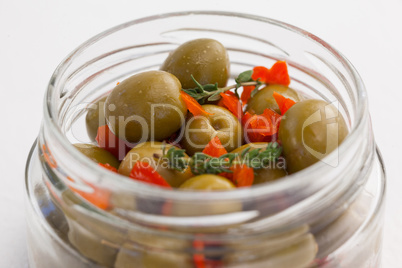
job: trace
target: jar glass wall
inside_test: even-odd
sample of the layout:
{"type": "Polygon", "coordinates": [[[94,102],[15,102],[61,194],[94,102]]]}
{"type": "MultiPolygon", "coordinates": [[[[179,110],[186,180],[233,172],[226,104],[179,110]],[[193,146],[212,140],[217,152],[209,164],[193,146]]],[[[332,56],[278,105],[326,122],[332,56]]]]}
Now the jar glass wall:
{"type": "Polygon", "coordinates": [[[71,53],[59,66],[52,77],[45,97],[44,118],[40,134],[28,159],[26,181],[27,185],[29,252],[32,267],[115,267],[196,267],[199,260],[213,267],[379,267],[380,261],[382,216],[385,180],[381,159],[376,150],[368,113],[366,93],[362,81],[350,63],[337,51],[314,35],[297,28],[274,20],[239,14],[215,12],[185,12],[155,16],[123,24],[94,37],[71,53]],[[85,115],[91,104],[108,94],[117,82],[141,71],[157,69],[171,51],[183,42],[202,37],[217,39],[227,48],[231,64],[231,80],[241,72],[257,65],[270,66],[277,60],[287,60],[292,86],[307,97],[323,99],[336,105],[348,123],[351,132],[340,147],[320,162],[286,178],[258,186],[221,193],[193,193],[165,190],[142,184],[102,169],[78,152],[70,143],[91,142],[85,130],[85,115]],[[107,209],[93,205],[71,188],[88,193],[94,192],[108,194],[111,204],[107,209]]]}

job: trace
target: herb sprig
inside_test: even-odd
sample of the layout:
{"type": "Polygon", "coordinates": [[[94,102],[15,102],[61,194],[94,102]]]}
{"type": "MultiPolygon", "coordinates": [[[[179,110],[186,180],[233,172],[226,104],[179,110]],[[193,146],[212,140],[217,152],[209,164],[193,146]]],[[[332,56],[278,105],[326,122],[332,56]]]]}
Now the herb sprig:
{"type": "Polygon", "coordinates": [[[276,142],[271,142],[264,148],[253,148],[249,147],[238,153],[228,153],[218,157],[213,157],[201,152],[198,152],[191,157],[186,156],[183,149],[179,149],[175,147],[171,147],[166,153],[164,148],[162,159],[167,162],[169,168],[182,172],[189,167],[194,175],[206,174],[218,174],[223,172],[232,173],[231,167],[238,164],[245,164],[255,170],[270,166],[270,163],[277,160],[280,156],[282,152],[282,147],[276,142]]]}
{"type": "Polygon", "coordinates": [[[258,80],[253,80],[252,77],[253,70],[249,70],[239,74],[235,80],[236,84],[225,87],[219,88],[217,83],[211,84],[202,85],[191,75],[192,80],[194,81],[197,86],[195,88],[185,89],[181,89],[188,94],[196,100],[201,104],[203,104],[207,101],[216,101],[222,98],[219,94],[227,91],[233,89],[235,90],[235,94],[238,96],[237,89],[243,86],[255,86],[254,92],[258,90],[258,89],[263,83],[258,80]]]}

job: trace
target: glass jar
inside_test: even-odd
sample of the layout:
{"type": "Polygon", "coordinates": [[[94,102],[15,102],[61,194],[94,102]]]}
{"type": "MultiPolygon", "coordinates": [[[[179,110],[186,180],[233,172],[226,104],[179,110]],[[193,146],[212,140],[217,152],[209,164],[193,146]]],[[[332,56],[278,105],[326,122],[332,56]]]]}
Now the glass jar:
{"type": "Polygon", "coordinates": [[[294,267],[380,267],[385,185],[384,167],[373,137],[364,85],[353,66],[334,48],[310,33],[279,21],[249,15],[220,12],[181,12],[154,16],[129,22],[106,31],[90,39],[75,50],[58,66],[51,79],[45,96],[43,123],[37,140],[33,146],[27,162],[26,175],[29,260],[31,267],[185,267],[294,267]],[[98,166],[75,149],[70,143],[91,142],[85,130],[85,114],[94,102],[105,96],[120,81],[140,71],[158,69],[170,51],[186,41],[202,37],[217,39],[227,48],[231,64],[231,81],[241,72],[258,65],[271,66],[276,60],[286,60],[292,82],[290,86],[304,95],[336,103],[350,129],[350,134],[338,148],[321,161],[301,171],[276,181],[253,187],[224,192],[188,192],[161,189],[134,181],[98,166]],[[92,204],[85,194],[105,195],[109,201],[106,207],[92,204]]]}

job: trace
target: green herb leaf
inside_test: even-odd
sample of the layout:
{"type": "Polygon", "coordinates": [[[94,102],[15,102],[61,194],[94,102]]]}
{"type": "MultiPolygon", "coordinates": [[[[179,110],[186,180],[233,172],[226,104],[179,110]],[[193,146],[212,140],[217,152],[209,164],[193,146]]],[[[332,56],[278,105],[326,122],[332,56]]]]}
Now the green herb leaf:
{"type": "Polygon", "coordinates": [[[210,92],[219,90],[218,85],[217,83],[213,84],[208,84],[203,86],[204,90],[210,92]]]}
{"type": "Polygon", "coordinates": [[[237,78],[235,79],[236,83],[248,82],[253,81],[252,78],[253,70],[247,70],[249,71],[245,71],[239,74],[237,78]]]}

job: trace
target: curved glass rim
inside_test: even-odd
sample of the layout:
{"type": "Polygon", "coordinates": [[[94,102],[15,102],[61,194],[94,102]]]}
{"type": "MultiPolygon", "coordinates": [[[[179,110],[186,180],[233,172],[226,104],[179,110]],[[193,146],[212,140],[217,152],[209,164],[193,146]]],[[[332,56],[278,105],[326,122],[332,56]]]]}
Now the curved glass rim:
{"type": "MultiPolygon", "coordinates": [[[[339,147],[339,152],[345,152],[358,136],[359,130],[365,125],[361,124],[368,118],[367,96],[364,85],[359,75],[351,63],[339,52],[327,43],[316,36],[304,30],[289,24],[265,17],[248,14],[217,11],[184,11],[182,12],[175,12],[150,16],[134,20],[114,27],[102,32],[86,41],[69,54],[58,66],[55,70],[51,78],[45,95],[44,108],[44,121],[49,127],[49,131],[66,152],[72,156],[79,162],[83,164],[102,180],[106,180],[108,184],[119,186],[134,192],[141,192],[141,194],[177,200],[186,200],[190,199],[197,200],[219,200],[255,198],[259,196],[274,193],[305,184],[318,178],[310,174],[323,174],[320,170],[325,171],[326,164],[321,161],[296,173],[289,175],[285,178],[261,185],[250,187],[239,188],[230,191],[210,192],[183,191],[175,190],[168,190],[132,180],[120,174],[114,174],[99,166],[74,148],[67,138],[60,129],[57,123],[57,107],[51,103],[52,97],[55,92],[52,84],[64,70],[68,68],[70,62],[88,47],[104,37],[109,35],[117,31],[133,25],[166,18],[194,15],[205,15],[235,17],[268,23],[296,33],[319,44],[324,47],[338,59],[348,72],[351,77],[357,92],[357,109],[356,113],[355,124],[350,130],[349,134],[339,147]]],[[[326,157],[331,157],[332,153],[326,157]]]]}

